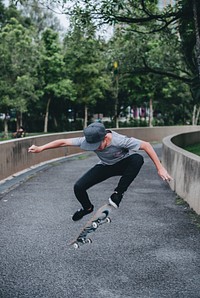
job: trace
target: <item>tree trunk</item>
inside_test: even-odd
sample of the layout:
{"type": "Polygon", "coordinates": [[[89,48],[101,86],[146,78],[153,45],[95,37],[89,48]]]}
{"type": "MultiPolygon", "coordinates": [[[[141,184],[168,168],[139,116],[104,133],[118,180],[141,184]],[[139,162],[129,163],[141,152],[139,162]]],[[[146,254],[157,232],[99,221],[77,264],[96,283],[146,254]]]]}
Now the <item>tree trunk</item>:
{"type": "Polygon", "coordinates": [[[198,125],[198,123],[200,112],[200,108],[199,106],[197,111],[196,118],[196,125],[198,125]]]}
{"type": "Polygon", "coordinates": [[[193,110],[192,121],[192,125],[198,125],[198,123],[200,112],[200,107],[197,107],[197,105],[194,105],[193,110]]]}
{"type": "Polygon", "coordinates": [[[4,125],[4,138],[7,139],[8,137],[8,122],[5,114],[4,125]]]}
{"type": "Polygon", "coordinates": [[[23,114],[21,110],[20,113],[20,126],[23,126],[23,114]]]}
{"type": "Polygon", "coordinates": [[[54,125],[56,129],[58,127],[58,123],[56,117],[54,115],[53,121],[54,119],[54,125]]]}
{"type": "Polygon", "coordinates": [[[195,26],[196,42],[196,55],[198,71],[199,79],[200,77],[200,26],[199,22],[200,16],[200,12],[198,12],[198,5],[197,0],[193,0],[193,6],[194,22],[195,26]]]}
{"type": "Polygon", "coordinates": [[[47,103],[45,116],[44,123],[44,133],[47,133],[48,131],[48,124],[49,112],[49,108],[51,100],[51,98],[49,98],[47,103]]]}
{"type": "Polygon", "coordinates": [[[152,125],[153,119],[153,103],[152,99],[150,99],[149,104],[149,127],[153,127],[153,123],[152,125]]]}
{"type": "Polygon", "coordinates": [[[17,112],[16,115],[17,120],[16,123],[16,131],[18,131],[19,130],[22,125],[23,127],[23,121],[22,120],[23,114],[20,110],[20,112],[17,112]]]}
{"type": "Polygon", "coordinates": [[[88,108],[86,104],[85,103],[84,112],[84,128],[88,127],[87,126],[88,118],[88,108]]]}

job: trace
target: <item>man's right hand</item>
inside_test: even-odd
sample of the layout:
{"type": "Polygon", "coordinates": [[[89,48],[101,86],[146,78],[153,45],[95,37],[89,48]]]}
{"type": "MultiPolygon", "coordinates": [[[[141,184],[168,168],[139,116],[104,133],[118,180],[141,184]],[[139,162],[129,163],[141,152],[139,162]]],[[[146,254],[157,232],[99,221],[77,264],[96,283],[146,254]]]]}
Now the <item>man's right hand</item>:
{"type": "Polygon", "coordinates": [[[33,146],[29,147],[28,152],[35,153],[40,153],[42,150],[42,146],[31,145],[33,146]]]}

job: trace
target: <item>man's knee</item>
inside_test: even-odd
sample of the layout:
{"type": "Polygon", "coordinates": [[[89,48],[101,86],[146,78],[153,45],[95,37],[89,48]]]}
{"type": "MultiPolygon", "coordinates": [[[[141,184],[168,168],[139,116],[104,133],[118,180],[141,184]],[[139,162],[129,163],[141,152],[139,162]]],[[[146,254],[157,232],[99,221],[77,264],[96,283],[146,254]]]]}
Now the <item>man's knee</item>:
{"type": "Polygon", "coordinates": [[[78,180],[74,185],[74,193],[78,193],[82,191],[83,191],[83,189],[80,183],[79,182],[78,180]]]}
{"type": "Polygon", "coordinates": [[[135,166],[137,164],[140,169],[144,163],[144,159],[142,155],[135,153],[137,154],[132,155],[132,161],[135,166]]]}
{"type": "Polygon", "coordinates": [[[138,154],[138,160],[140,165],[142,166],[144,163],[144,159],[142,155],[138,154]]]}

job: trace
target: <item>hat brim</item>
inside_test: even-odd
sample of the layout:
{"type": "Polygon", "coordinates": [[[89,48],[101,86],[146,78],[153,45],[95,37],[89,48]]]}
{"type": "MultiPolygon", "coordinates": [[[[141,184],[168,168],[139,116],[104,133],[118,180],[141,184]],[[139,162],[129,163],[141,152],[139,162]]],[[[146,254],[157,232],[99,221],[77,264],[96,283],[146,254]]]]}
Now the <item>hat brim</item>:
{"type": "Polygon", "coordinates": [[[100,141],[96,143],[89,143],[85,140],[84,140],[81,145],[81,147],[80,145],[81,149],[88,151],[94,151],[98,149],[102,141],[100,141]]]}

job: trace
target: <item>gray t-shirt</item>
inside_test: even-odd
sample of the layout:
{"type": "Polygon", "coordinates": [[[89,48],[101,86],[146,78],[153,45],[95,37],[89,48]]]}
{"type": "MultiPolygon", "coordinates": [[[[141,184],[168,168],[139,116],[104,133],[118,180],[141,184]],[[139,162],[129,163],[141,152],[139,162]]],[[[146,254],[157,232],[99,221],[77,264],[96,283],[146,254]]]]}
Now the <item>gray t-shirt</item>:
{"type": "MultiPolygon", "coordinates": [[[[141,140],[131,137],[129,137],[125,136],[113,131],[107,131],[112,133],[112,139],[110,144],[103,150],[95,150],[94,152],[96,153],[100,160],[100,164],[112,165],[125,158],[131,155],[140,148],[141,140]]],[[[74,138],[73,137],[72,142],[74,146],[81,146],[81,144],[85,139],[85,137],[77,137],[79,138],[74,138]]]]}

